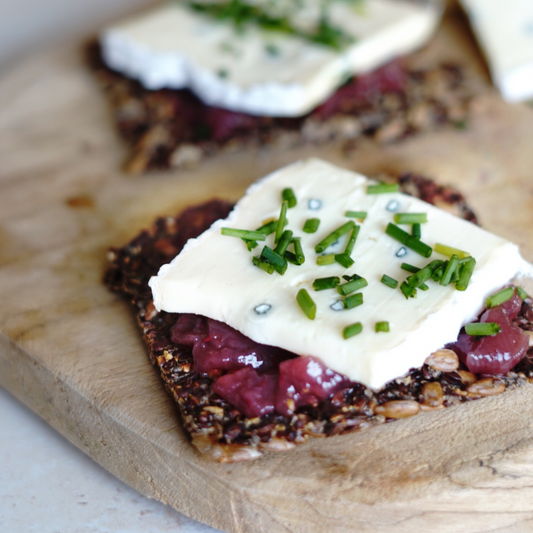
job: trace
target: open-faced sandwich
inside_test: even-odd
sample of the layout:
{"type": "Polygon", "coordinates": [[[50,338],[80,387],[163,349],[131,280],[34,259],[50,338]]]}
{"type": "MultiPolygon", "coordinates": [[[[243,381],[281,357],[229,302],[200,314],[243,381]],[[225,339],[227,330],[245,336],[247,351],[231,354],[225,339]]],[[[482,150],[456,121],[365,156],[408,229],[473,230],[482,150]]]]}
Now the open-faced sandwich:
{"type": "Polygon", "coordinates": [[[522,259],[516,245],[479,227],[459,192],[408,174],[395,183],[379,183],[317,159],[292,164],[255,183],[235,206],[217,200],[188,209],[176,218],[162,218],[122,249],[112,249],[105,283],[133,299],[153,363],[158,364],[166,385],[179,407],[185,427],[199,451],[222,462],[257,458],[266,450],[285,450],[314,436],[330,436],[500,393],[533,380],[533,362],[528,355],[533,319],[532,303],[520,283],[521,276],[531,275],[531,265],[522,259]]]}
{"type": "Polygon", "coordinates": [[[388,0],[305,0],[281,2],[269,0],[183,0],[165,4],[102,31],[98,44],[90,48],[91,62],[113,105],[119,129],[133,150],[126,169],[133,172],[195,165],[205,156],[226,148],[234,149],[253,143],[263,146],[270,144],[285,147],[299,144],[338,141],[348,149],[360,135],[371,136],[379,142],[387,142],[446,124],[464,127],[471,91],[461,69],[457,65],[445,64],[426,70],[414,69],[399,58],[422,46],[432,36],[440,17],[439,3],[434,1],[388,0]]]}

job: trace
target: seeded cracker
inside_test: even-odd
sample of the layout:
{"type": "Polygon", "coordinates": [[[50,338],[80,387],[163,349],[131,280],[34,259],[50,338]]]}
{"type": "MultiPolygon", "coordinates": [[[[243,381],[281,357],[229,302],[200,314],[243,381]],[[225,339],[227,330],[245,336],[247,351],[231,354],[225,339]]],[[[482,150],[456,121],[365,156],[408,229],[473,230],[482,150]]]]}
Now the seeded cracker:
{"type": "MultiPolygon", "coordinates": [[[[223,462],[255,459],[268,450],[286,450],[305,441],[312,436],[330,436],[366,428],[429,410],[441,409],[460,403],[504,392],[506,388],[513,388],[533,381],[533,352],[531,348],[525,358],[510,372],[503,376],[487,377],[469,372],[452,350],[436,351],[422,368],[413,370],[407,376],[395,380],[377,393],[359,384],[336,394],[316,407],[300,408],[293,417],[273,415],[249,419],[211,391],[211,377],[194,371],[191,348],[170,342],[170,330],[179,315],[155,311],[148,283],[149,278],[178,253],[188,239],[199,235],[215,221],[228,215],[233,205],[215,199],[207,203],[187,209],[176,217],[159,218],[151,228],[142,232],[123,248],[110,250],[105,282],[110,289],[126,296],[134,305],[152,363],[158,366],[167,389],[177,403],[184,426],[198,450],[210,458],[223,462]]],[[[472,222],[477,221],[460,193],[453,189],[439,186],[425,178],[408,174],[399,179],[401,191],[438,205],[472,222]]],[[[531,300],[526,299],[515,322],[524,330],[533,331],[531,300]]]]}

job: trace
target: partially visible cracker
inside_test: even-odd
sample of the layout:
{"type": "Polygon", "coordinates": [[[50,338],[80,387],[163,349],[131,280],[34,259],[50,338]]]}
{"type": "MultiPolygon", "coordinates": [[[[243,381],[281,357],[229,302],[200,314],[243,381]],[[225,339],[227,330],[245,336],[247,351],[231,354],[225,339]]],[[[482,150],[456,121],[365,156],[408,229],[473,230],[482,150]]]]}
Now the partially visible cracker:
{"type": "Polygon", "coordinates": [[[424,70],[410,68],[400,59],[370,73],[350,80],[325,102],[309,114],[295,118],[258,117],[204,105],[189,90],[147,90],[139,83],[108,68],[102,60],[98,43],[93,43],[88,48],[89,64],[94,71],[111,104],[118,129],[132,150],[125,169],[133,174],[172,168],[188,168],[196,166],[201,160],[222,150],[235,150],[253,145],[286,148],[307,144],[337,143],[345,152],[354,149],[360,136],[372,138],[380,144],[398,141],[406,137],[448,126],[464,128],[468,119],[468,107],[474,93],[472,82],[458,64],[446,63],[424,70]]]}

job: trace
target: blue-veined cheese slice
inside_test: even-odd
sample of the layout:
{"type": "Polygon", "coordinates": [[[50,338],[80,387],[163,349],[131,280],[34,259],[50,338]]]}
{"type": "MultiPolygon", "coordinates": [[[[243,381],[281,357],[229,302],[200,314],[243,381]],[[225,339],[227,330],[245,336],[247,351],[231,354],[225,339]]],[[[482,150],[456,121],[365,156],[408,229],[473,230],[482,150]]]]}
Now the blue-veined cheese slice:
{"type": "MultiPolygon", "coordinates": [[[[375,389],[421,365],[429,354],[457,337],[460,328],[480,312],[488,295],[504,285],[515,276],[530,271],[530,265],[522,259],[516,245],[475,225],[413,197],[399,193],[368,195],[366,191],[370,181],[362,175],[342,169],[320,160],[312,159],[285,167],[251,186],[226,219],[218,221],[198,238],[189,240],[183,250],[170,264],[164,265],[150,281],[156,309],[170,312],[199,314],[224,322],[258,342],[281,347],[300,355],[316,356],[332,369],[375,389]],[[428,222],[422,225],[422,240],[432,247],[438,242],[469,252],[478,261],[469,288],[463,292],[428,281],[429,291],[419,291],[416,298],[406,299],[399,288],[393,290],[379,281],[384,273],[401,282],[409,275],[399,267],[403,261],[422,268],[432,259],[447,259],[434,251],[429,260],[404,247],[385,233],[386,225],[393,220],[394,211],[427,213],[428,222]],[[288,210],[288,228],[300,237],[306,260],[302,266],[289,265],[284,275],[267,273],[252,264],[252,256],[260,253],[263,243],[250,253],[242,239],[221,235],[221,227],[255,230],[265,221],[279,216],[282,189],[291,186],[297,198],[297,205],[288,210]],[[317,267],[315,245],[335,229],[348,220],[344,215],[347,210],[367,211],[352,256],[355,265],[347,269],[338,264],[317,267]],[[350,275],[355,273],[367,279],[369,285],[362,289],[364,304],[349,310],[334,310],[341,296],[336,290],[314,291],[311,284],[320,277],[350,275]],[[296,300],[297,292],[303,288],[307,290],[317,305],[316,319],[310,320],[301,310],[296,300]],[[343,339],[343,328],[359,321],[364,327],[360,334],[349,339],[343,339]],[[302,228],[307,218],[320,218],[320,227],[315,234],[303,233],[302,228]],[[390,333],[375,333],[375,323],[388,320],[390,333]]],[[[342,252],[346,244],[347,234],[323,253],[342,252]]],[[[270,235],[265,242],[272,248],[274,237],[270,235]]]]}
{"type": "MultiPolygon", "coordinates": [[[[400,55],[408,53],[424,44],[432,34],[440,18],[440,13],[433,2],[423,3],[404,0],[365,0],[363,13],[349,1],[335,0],[327,3],[332,24],[342,29],[356,41],[341,52],[284,34],[264,31],[248,24],[242,33],[237,33],[231,24],[213,20],[205,15],[199,15],[187,7],[185,2],[168,3],[106,29],[101,35],[102,53],[107,64],[114,69],[138,80],[148,89],[189,87],[207,104],[252,114],[279,116],[301,116],[326,99],[350,75],[367,72],[400,55]]],[[[321,0],[306,0],[286,5],[305,6],[294,15],[303,26],[315,23],[320,14],[321,0]]]]}
{"type": "Polygon", "coordinates": [[[460,0],[468,14],[474,31],[486,57],[494,83],[500,91],[503,97],[510,102],[522,101],[533,98],[533,2],[529,0],[508,0],[504,2],[500,0],[460,0]]]}

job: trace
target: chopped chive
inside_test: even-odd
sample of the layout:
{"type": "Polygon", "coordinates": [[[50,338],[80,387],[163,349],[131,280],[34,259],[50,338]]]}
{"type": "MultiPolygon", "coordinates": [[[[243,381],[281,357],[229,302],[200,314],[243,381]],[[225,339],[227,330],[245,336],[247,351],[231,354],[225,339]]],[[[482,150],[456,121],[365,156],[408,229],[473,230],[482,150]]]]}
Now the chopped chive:
{"type": "Polygon", "coordinates": [[[262,233],[266,235],[269,235],[275,232],[277,227],[278,221],[279,220],[272,220],[257,228],[255,231],[262,233]]]}
{"type": "Polygon", "coordinates": [[[394,289],[398,286],[398,281],[391,277],[385,274],[384,273],[380,281],[387,286],[394,289]]]}
{"type": "Polygon", "coordinates": [[[221,235],[236,237],[247,240],[264,241],[266,238],[265,234],[255,231],[246,230],[230,228],[223,227],[221,230],[221,235]]]}
{"type": "Polygon", "coordinates": [[[393,218],[396,224],[416,224],[427,223],[427,213],[396,213],[393,218]]]}
{"type": "Polygon", "coordinates": [[[519,296],[522,300],[524,300],[528,298],[528,294],[527,293],[522,287],[518,286],[516,286],[516,290],[519,296]]]}
{"type": "Polygon", "coordinates": [[[253,240],[249,240],[243,239],[243,240],[247,247],[248,251],[251,251],[258,246],[258,245],[257,241],[253,240]]]}
{"type": "Polygon", "coordinates": [[[347,297],[343,300],[343,303],[344,309],[351,309],[360,305],[363,303],[363,294],[361,293],[357,293],[347,297]]]}
{"type": "Polygon", "coordinates": [[[283,200],[280,211],[280,215],[277,222],[275,238],[275,242],[277,243],[281,237],[285,227],[286,223],[286,215],[288,207],[288,202],[284,201],[283,200]]]}
{"type": "Polygon", "coordinates": [[[347,281],[351,281],[362,278],[358,274],[354,274],[352,275],[343,275],[342,278],[347,281]]]}
{"type": "Polygon", "coordinates": [[[340,278],[336,276],[331,276],[333,277],[318,278],[314,280],[313,284],[313,288],[315,291],[319,291],[336,288],[340,282],[340,278]]]}
{"type": "Polygon", "coordinates": [[[424,291],[430,290],[429,289],[429,287],[424,283],[423,283],[419,285],[418,288],[424,291]]]}
{"type": "Polygon", "coordinates": [[[261,253],[261,257],[269,262],[280,275],[284,274],[287,268],[287,261],[281,255],[265,245],[261,253]]]}
{"type": "Polygon", "coordinates": [[[453,254],[447,264],[445,268],[442,276],[439,282],[440,286],[448,286],[452,280],[452,276],[456,273],[459,265],[457,254],[453,254]]]}
{"type": "Polygon", "coordinates": [[[389,332],[390,328],[389,327],[389,322],[387,321],[379,321],[381,322],[377,322],[375,326],[375,331],[378,332],[389,332]]]}
{"type": "Polygon", "coordinates": [[[507,301],[513,297],[515,292],[514,287],[508,287],[488,297],[486,301],[486,307],[491,308],[495,307],[507,301]]]}
{"type": "Polygon", "coordinates": [[[351,255],[352,252],[357,238],[360,230],[360,226],[356,225],[355,226],[352,231],[349,239],[345,249],[344,253],[351,255]]]}
{"type": "Polygon", "coordinates": [[[449,246],[440,243],[436,243],[433,249],[437,252],[450,257],[454,254],[458,256],[459,259],[463,259],[471,256],[469,253],[449,246]]]}
{"type": "Polygon", "coordinates": [[[385,183],[381,183],[376,185],[367,185],[367,194],[378,194],[391,193],[398,192],[399,188],[398,183],[391,184],[385,183]]]}
{"type": "Polygon", "coordinates": [[[415,237],[409,234],[397,226],[391,223],[390,222],[387,226],[385,233],[395,239],[422,256],[428,258],[432,252],[432,248],[415,237]]]}
{"type": "Polygon", "coordinates": [[[400,288],[400,289],[406,298],[415,297],[416,297],[417,292],[416,288],[409,286],[405,281],[401,283],[400,288]]]}
{"type": "Polygon", "coordinates": [[[343,235],[351,230],[355,227],[355,223],[353,221],[349,221],[344,224],[332,232],[315,246],[316,253],[321,253],[332,244],[336,241],[343,235]]]}
{"type": "Polygon", "coordinates": [[[342,295],[347,295],[351,293],[364,287],[368,286],[368,281],[364,278],[359,276],[355,279],[351,280],[344,284],[337,287],[337,291],[342,295]]]}
{"type": "Polygon", "coordinates": [[[288,262],[297,266],[299,266],[303,263],[299,263],[297,257],[294,253],[287,250],[284,254],[283,256],[287,262],[288,262]]]}
{"type": "Polygon", "coordinates": [[[291,241],[294,247],[294,254],[295,252],[296,259],[299,265],[303,264],[305,262],[305,258],[302,247],[301,242],[301,238],[299,237],[293,237],[291,241]]]}
{"type": "Polygon", "coordinates": [[[316,218],[309,218],[311,219],[307,219],[303,227],[303,231],[306,233],[315,233],[317,230],[320,224],[320,219],[316,218]]]}
{"type": "Polygon", "coordinates": [[[411,287],[416,288],[420,286],[420,284],[424,283],[430,279],[432,275],[434,270],[440,266],[443,262],[440,260],[434,260],[427,265],[416,273],[412,275],[407,278],[407,284],[411,287]]]}
{"type": "Polygon", "coordinates": [[[354,336],[360,334],[363,328],[361,322],[357,322],[350,325],[344,328],[343,333],[343,339],[347,339],[354,336]]]}
{"type": "Polygon", "coordinates": [[[349,218],[354,218],[362,220],[366,219],[367,215],[367,211],[345,211],[345,216],[349,218]]]}
{"type": "Polygon", "coordinates": [[[287,201],[288,205],[288,208],[291,208],[297,205],[297,201],[296,197],[292,188],[284,188],[282,192],[282,197],[283,201],[287,201]]]}
{"type": "Polygon", "coordinates": [[[282,234],[281,238],[279,240],[277,245],[274,249],[275,252],[282,256],[283,256],[288,247],[291,242],[293,236],[293,232],[290,230],[285,230],[282,234]]]}
{"type": "Polygon", "coordinates": [[[414,223],[413,225],[412,223],[411,235],[416,238],[419,239],[421,238],[421,224],[419,223],[414,223]]]}
{"type": "Polygon", "coordinates": [[[274,270],[274,269],[273,265],[268,262],[263,260],[259,257],[255,256],[251,258],[254,265],[260,268],[269,274],[273,274],[274,270]]]}
{"type": "Polygon", "coordinates": [[[404,263],[401,264],[401,269],[402,269],[408,272],[415,273],[419,272],[420,270],[420,268],[409,264],[404,262],[404,263]]]}
{"type": "MultiPolygon", "coordinates": [[[[448,263],[448,261],[444,261],[441,265],[434,270],[431,277],[433,281],[439,283],[444,273],[444,271],[448,263]]],[[[455,272],[458,272],[457,268],[455,272]]]]}
{"type": "Polygon", "coordinates": [[[342,253],[340,254],[334,254],[334,257],[335,261],[345,268],[349,268],[354,264],[354,260],[346,253],[342,253]]]}
{"type": "Polygon", "coordinates": [[[324,255],[318,256],[316,260],[316,264],[319,266],[323,266],[330,265],[335,263],[335,254],[326,254],[324,255]]]}
{"type": "Polygon", "coordinates": [[[470,323],[465,326],[465,330],[468,335],[475,336],[492,336],[498,334],[501,330],[499,324],[494,322],[488,322],[486,323],[470,323]]]}
{"type": "Polygon", "coordinates": [[[309,319],[314,320],[316,315],[316,305],[308,293],[306,289],[300,289],[297,294],[296,299],[298,304],[302,310],[309,319]]]}
{"type": "Polygon", "coordinates": [[[459,279],[456,283],[456,289],[462,291],[466,290],[468,286],[470,280],[476,264],[476,260],[471,256],[463,265],[461,270],[459,279]]]}

